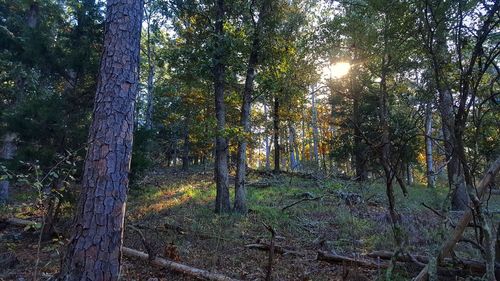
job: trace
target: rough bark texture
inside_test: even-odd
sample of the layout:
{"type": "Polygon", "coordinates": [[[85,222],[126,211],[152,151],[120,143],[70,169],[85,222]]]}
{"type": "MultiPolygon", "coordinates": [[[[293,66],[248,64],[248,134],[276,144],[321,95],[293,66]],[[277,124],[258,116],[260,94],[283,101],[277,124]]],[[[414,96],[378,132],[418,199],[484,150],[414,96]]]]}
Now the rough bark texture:
{"type": "Polygon", "coordinates": [[[427,185],[430,189],[435,187],[435,178],[433,162],[433,151],[432,134],[433,130],[432,123],[432,103],[429,102],[426,106],[425,117],[425,140],[426,162],[426,167],[427,185]]]}
{"type": "Polygon", "coordinates": [[[274,134],[274,172],[279,172],[280,170],[280,153],[279,134],[279,122],[280,124],[279,108],[280,104],[278,99],[276,98],[275,97],[274,104],[274,118],[273,116],[274,134]]]}
{"type": "Polygon", "coordinates": [[[89,134],[89,146],[85,162],[82,187],[71,236],[58,280],[119,280],[124,217],[132,148],[134,113],[134,107],[137,91],[141,21],[143,4],[141,0],[108,0],[105,25],[104,50],[102,55],[93,115],[93,119],[89,134]]]}
{"type": "Polygon", "coordinates": [[[217,123],[215,169],[216,193],[216,199],[215,212],[219,213],[230,212],[230,204],[228,174],[228,146],[226,137],[224,133],[226,124],[226,110],[224,98],[225,76],[225,66],[223,61],[224,55],[224,31],[223,27],[224,23],[224,0],[217,0],[216,5],[216,15],[215,32],[216,38],[215,44],[214,59],[215,65],[213,70],[214,74],[215,104],[215,108],[217,123]]]}

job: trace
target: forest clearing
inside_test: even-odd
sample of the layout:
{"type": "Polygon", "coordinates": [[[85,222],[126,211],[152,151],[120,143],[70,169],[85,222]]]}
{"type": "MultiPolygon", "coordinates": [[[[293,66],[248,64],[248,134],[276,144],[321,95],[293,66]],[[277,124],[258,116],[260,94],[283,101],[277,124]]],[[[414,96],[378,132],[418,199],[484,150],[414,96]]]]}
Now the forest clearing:
{"type": "Polygon", "coordinates": [[[475,280],[500,281],[500,1],[486,0],[11,0],[0,2],[0,280],[105,281],[132,280],[212,280],[216,281],[271,280],[475,280]]]}

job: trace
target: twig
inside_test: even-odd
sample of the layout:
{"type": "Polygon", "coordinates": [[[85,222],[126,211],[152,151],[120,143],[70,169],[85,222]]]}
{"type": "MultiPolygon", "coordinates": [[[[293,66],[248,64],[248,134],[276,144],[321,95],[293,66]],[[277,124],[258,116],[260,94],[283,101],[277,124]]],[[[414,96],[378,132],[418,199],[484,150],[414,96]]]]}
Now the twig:
{"type": "Polygon", "coordinates": [[[315,201],[320,199],[324,197],[324,195],[320,196],[319,196],[311,198],[303,198],[293,203],[282,208],[281,211],[285,211],[285,210],[302,202],[307,201],[315,201]]]}

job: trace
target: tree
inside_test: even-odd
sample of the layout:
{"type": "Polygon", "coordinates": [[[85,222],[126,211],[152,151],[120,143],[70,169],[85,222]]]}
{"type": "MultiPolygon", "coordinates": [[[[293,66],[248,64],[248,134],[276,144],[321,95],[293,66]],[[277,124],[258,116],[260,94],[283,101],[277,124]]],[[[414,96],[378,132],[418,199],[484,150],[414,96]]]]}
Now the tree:
{"type": "Polygon", "coordinates": [[[228,168],[228,146],[225,134],[226,122],[226,107],[224,99],[225,73],[225,56],[224,25],[225,9],[223,0],[217,0],[215,10],[216,10],[215,23],[215,42],[213,59],[214,63],[213,71],[214,79],[215,103],[215,112],[217,121],[216,144],[215,166],[216,196],[216,202],[215,209],[216,213],[220,213],[229,212],[231,208],[229,195],[228,168]]]}
{"type": "Polygon", "coordinates": [[[134,104],[137,92],[141,24],[143,1],[108,0],[106,7],[104,50],[101,60],[93,116],[88,139],[88,147],[83,176],[82,189],[75,217],[72,235],[70,239],[59,276],[59,280],[118,280],[120,272],[122,240],[130,163],[132,152],[132,142],[134,119],[134,104]]]}
{"type": "Polygon", "coordinates": [[[259,55],[261,48],[261,36],[263,23],[266,19],[269,9],[268,0],[263,0],[259,8],[259,17],[257,22],[255,18],[254,19],[253,10],[249,11],[252,13],[251,17],[253,25],[252,45],[247,65],[245,84],[243,92],[243,99],[241,107],[240,125],[243,129],[243,136],[239,138],[237,157],[237,166],[235,184],[235,192],[234,211],[241,213],[247,213],[246,198],[246,190],[245,186],[246,168],[247,162],[246,158],[247,150],[247,141],[246,139],[251,132],[250,119],[251,101],[253,97],[253,91],[256,68],[259,61],[259,55]]]}

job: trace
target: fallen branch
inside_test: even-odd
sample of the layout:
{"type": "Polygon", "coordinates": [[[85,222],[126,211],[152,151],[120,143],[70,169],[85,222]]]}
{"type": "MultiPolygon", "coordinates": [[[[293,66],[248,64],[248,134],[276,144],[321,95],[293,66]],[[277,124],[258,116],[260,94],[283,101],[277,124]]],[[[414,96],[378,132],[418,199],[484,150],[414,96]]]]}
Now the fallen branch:
{"type": "MultiPolygon", "coordinates": [[[[156,257],[149,261],[154,265],[166,268],[170,270],[190,276],[199,279],[203,280],[224,281],[239,281],[238,279],[234,279],[221,274],[209,272],[209,271],[191,267],[186,265],[167,260],[159,257],[156,257]]],[[[143,260],[149,260],[149,255],[143,252],[133,249],[125,247],[122,247],[122,251],[125,256],[137,258],[143,260]]]]}
{"type": "MultiPolygon", "coordinates": [[[[445,258],[442,262],[438,264],[439,268],[462,268],[464,271],[477,274],[483,274],[486,270],[484,262],[475,260],[465,259],[461,259],[458,261],[454,260],[451,258],[445,258]]],[[[412,255],[408,254],[400,255],[398,256],[397,261],[402,262],[412,263],[416,263],[420,265],[425,264],[429,262],[429,257],[425,256],[417,255],[412,255]]],[[[375,258],[379,258],[385,260],[390,260],[394,254],[393,252],[389,251],[375,251],[365,255],[368,257],[375,258]]],[[[497,263],[496,267],[500,267],[500,264],[497,263]]]]}
{"type": "MultiPolygon", "coordinates": [[[[469,208],[464,212],[462,217],[450,235],[450,237],[443,243],[437,256],[438,263],[450,254],[455,245],[461,238],[464,231],[469,223],[473,217],[473,209],[469,208]]],[[[480,182],[477,188],[477,197],[481,200],[500,169],[500,157],[498,157],[492,164],[480,182]]],[[[428,279],[429,269],[429,264],[422,269],[422,271],[415,277],[414,281],[423,281],[428,279]]]]}
{"type": "Polygon", "coordinates": [[[311,198],[309,197],[303,198],[297,201],[282,208],[281,211],[285,211],[285,210],[302,202],[307,201],[316,201],[324,197],[324,195],[320,196],[319,196],[311,198]]]}
{"type": "MultiPolygon", "coordinates": [[[[275,245],[274,248],[275,253],[277,253],[283,255],[293,255],[302,257],[306,255],[305,254],[301,252],[293,250],[283,248],[283,247],[275,245]]],[[[261,243],[256,243],[252,244],[248,244],[244,246],[249,249],[254,249],[264,251],[270,251],[271,247],[270,245],[261,243]]]]}
{"type": "Polygon", "coordinates": [[[349,264],[347,265],[362,267],[372,269],[388,268],[389,264],[386,262],[374,262],[369,260],[357,259],[349,257],[337,255],[335,254],[329,253],[325,251],[318,251],[317,260],[324,261],[335,264],[349,264]]]}

